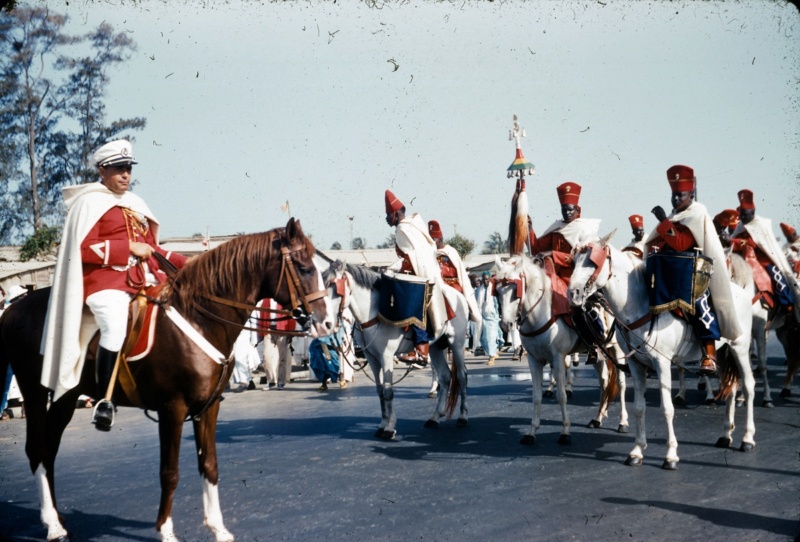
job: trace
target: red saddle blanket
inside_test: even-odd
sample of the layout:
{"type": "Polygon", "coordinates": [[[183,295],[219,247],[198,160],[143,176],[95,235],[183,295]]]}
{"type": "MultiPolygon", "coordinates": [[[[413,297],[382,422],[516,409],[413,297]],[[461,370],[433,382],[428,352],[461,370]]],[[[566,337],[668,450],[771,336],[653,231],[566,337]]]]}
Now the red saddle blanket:
{"type": "MultiPolygon", "coordinates": [[[[159,305],[149,300],[151,298],[157,298],[164,284],[149,287],[145,292],[148,300],[144,307],[144,312],[143,321],[140,332],[137,338],[131,337],[131,340],[135,340],[133,347],[127,356],[127,361],[136,361],[148,355],[151,350],[155,340],[155,325],[157,314],[159,310],[159,305]]],[[[138,315],[134,309],[134,314],[130,315],[131,320],[135,321],[138,315]]],[[[136,300],[132,303],[135,307],[136,300]]],[[[129,327],[129,334],[131,332],[129,327]]]]}

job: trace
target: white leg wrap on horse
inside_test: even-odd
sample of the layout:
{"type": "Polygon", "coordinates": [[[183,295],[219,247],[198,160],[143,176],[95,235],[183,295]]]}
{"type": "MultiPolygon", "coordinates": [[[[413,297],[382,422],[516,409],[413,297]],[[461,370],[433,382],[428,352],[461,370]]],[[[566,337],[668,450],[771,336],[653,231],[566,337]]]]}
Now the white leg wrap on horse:
{"type": "Polygon", "coordinates": [[[40,514],[41,520],[47,530],[47,540],[52,540],[67,536],[67,532],[59,521],[57,511],[54,506],[50,491],[45,468],[40,463],[34,474],[40,498],[40,514]]]}
{"type": "Polygon", "coordinates": [[[160,533],[162,542],[178,542],[179,540],[176,536],[174,532],[174,528],[172,518],[168,517],[165,522],[160,529],[160,533]]]}
{"type": "Polygon", "coordinates": [[[207,479],[203,478],[203,501],[204,507],[205,523],[215,536],[216,542],[225,542],[234,541],[234,536],[224,527],[219,501],[218,486],[209,482],[207,479]]]}

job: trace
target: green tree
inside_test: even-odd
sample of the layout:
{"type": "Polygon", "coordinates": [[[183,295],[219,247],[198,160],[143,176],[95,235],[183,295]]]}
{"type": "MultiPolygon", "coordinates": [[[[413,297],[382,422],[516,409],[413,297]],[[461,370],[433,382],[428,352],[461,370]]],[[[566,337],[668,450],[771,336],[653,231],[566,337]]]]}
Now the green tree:
{"type": "Polygon", "coordinates": [[[144,128],[145,118],[121,119],[106,125],[104,99],[111,68],[127,60],[136,46],[125,33],[115,33],[110,25],[104,24],[83,36],[68,35],[65,30],[67,17],[50,11],[47,7],[26,7],[0,13],[0,145],[3,149],[0,158],[0,242],[19,240],[45,226],[60,225],[63,216],[61,186],[89,181],[96,175],[87,162],[91,150],[108,139],[121,137],[125,131],[144,128]]]}
{"type": "Polygon", "coordinates": [[[463,259],[474,250],[476,243],[473,241],[459,234],[455,234],[454,236],[446,240],[445,243],[453,247],[458,252],[459,256],[463,259]]]}
{"type": "Polygon", "coordinates": [[[381,249],[390,249],[395,247],[396,243],[396,234],[392,233],[384,242],[377,245],[376,248],[381,249]]]}
{"type": "Polygon", "coordinates": [[[367,248],[367,246],[366,239],[362,237],[357,237],[352,240],[351,249],[354,250],[363,250],[367,248]]]}
{"type": "Polygon", "coordinates": [[[341,250],[342,248],[341,244],[337,241],[331,245],[330,250],[341,250]]]}
{"type": "Polygon", "coordinates": [[[490,236],[488,240],[484,242],[484,246],[480,254],[500,254],[508,251],[507,245],[507,241],[503,239],[501,234],[498,232],[493,232],[490,236]]]}

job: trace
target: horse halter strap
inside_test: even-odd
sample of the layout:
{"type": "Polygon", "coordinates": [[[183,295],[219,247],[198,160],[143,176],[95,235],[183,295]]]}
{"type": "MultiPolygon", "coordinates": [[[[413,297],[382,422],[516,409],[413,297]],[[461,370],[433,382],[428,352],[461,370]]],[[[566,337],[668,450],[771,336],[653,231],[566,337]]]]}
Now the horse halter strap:
{"type": "Polygon", "coordinates": [[[611,257],[610,248],[606,246],[601,247],[592,243],[588,245],[584,248],[584,251],[590,251],[589,255],[589,259],[596,267],[593,273],[589,278],[584,288],[587,289],[594,284],[598,277],[603,266],[608,259],[609,263],[609,279],[612,275],[610,261],[611,257]]]}
{"type": "Polygon", "coordinates": [[[293,309],[300,308],[302,303],[302,307],[306,314],[311,314],[312,310],[310,304],[319,299],[324,298],[328,292],[324,289],[312,293],[306,294],[303,290],[294,263],[291,258],[291,253],[301,250],[299,246],[293,249],[289,249],[289,247],[281,246],[282,261],[280,277],[276,291],[279,291],[285,275],[288,274],[291,279],[286,281],[293,309]],[[298,299],[298,293],[301,295],[298,299]]]}

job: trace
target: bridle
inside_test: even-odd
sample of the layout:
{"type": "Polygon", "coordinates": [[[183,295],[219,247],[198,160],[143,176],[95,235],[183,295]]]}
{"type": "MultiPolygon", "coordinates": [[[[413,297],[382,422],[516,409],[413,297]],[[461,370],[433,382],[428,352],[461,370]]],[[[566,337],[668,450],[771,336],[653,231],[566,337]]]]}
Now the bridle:
{"type": "Polygon", "coordinates": [[[531,332],[523,331],[522,328],[523,324],[544,298],[545,296],[545,289],[540,287],[540,297],[533,303],[529,309],[523,312],[523,301],[526,295],[526,277],[524,273],[520,273],[519,278],[515,279],[502,279],[503,285],[516,284],[515,295],[518,300],[516,319],[520,335],[526,337],[534,337],[543,333],[554,323],[557,318],[553,317],[548,320],[543,326],[531,332]]]}
{"type": "Polygon", "coordinates": [[[604,265],[608,262],[608,281],[613,276],[611,262],[611,251],[609,245],[600,246],[593,243],[590,243],[576,250],[580,253],[589,253],[588,258],[595,266],[594,271],[587,281],[583,289],[584,297],[584,301],[589,298],[586,295],[589,290],[596,282],[604,265]]]}
{"type": "MultiPolygon", "coordinates": [[[[276,309],[238,302],[209,294],[202,297],[216,303],[237,309],[246,310],[249,314],[253,312],[278,314],[276,318],[269,318],[265,316],[259,316],[257,321],[271,323],[293,319],[297,321],[303,327],[304,331],[282,331],[270,329],[268,333],[273,334],[297,336],[305,335],[311,312],[311,303],[323,298],[327,295],[327,290],[323,289],[312,293],[305,293],[297,272],[295,264],[291,257],[293,253],[303,250],[304,246],[298,244],[293,247],[281,246],[281,269],[277,286],[275,292],[279,291],[285,279],[289,292],[291,309],[276,309]]],[[[234,326],[243,330],[257,331],[262,332],[264,328],[255,328],[220,317],[194,301],[193,303],[194,308],[207,317],[223,324],[234,326]]]]}

